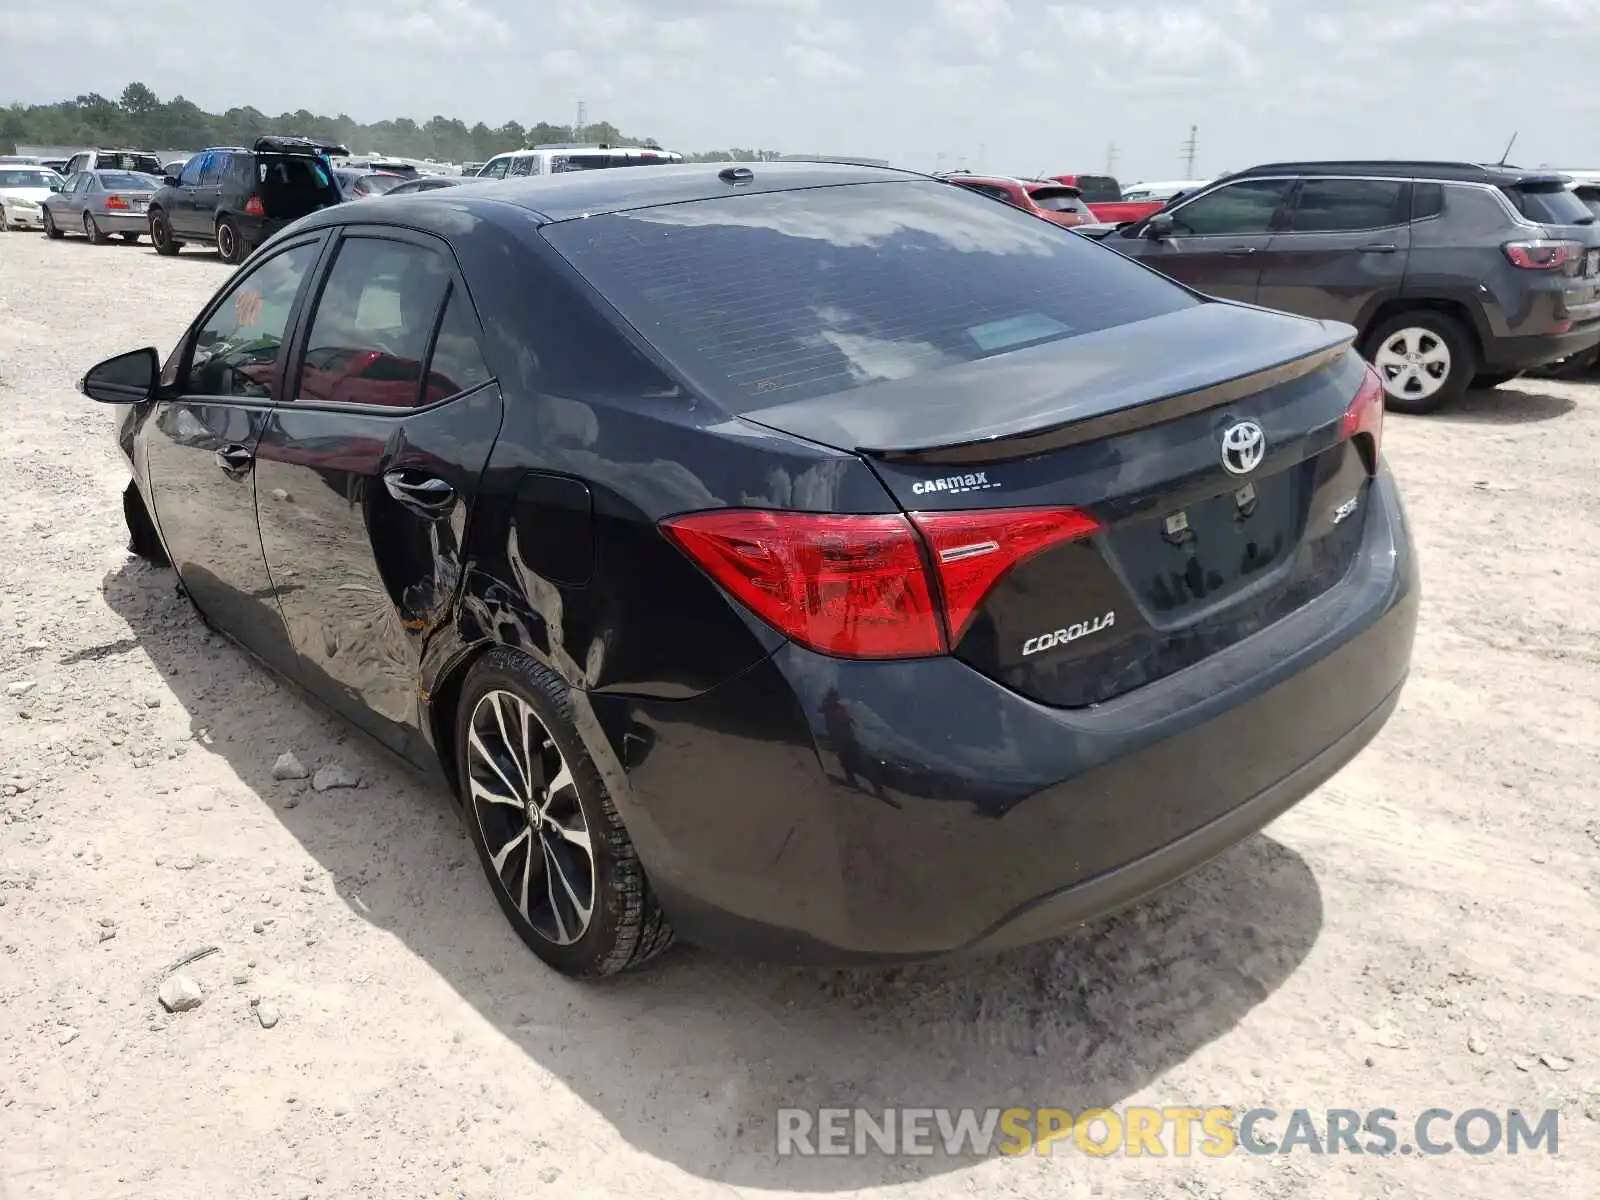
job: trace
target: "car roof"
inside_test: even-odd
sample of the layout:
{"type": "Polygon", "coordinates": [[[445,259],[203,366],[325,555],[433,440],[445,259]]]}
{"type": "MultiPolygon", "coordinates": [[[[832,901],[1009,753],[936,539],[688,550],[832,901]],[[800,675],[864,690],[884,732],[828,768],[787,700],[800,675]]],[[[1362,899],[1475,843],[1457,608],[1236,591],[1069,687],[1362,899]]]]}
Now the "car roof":
{"type": "Polygon", "coordinates": [[[1267,163],[1233,173],[1225,178],[1231,179],[1247,176],[1294,176],[1306,174],[1357,177],[1377,175],[1434,180],[1485,183],[1501,186],[1538,182],[1561,182],[1560,173],[1547,170],[1531,170],[1501,164],[1480,164],[1452,161],[1406,160],[1311,160],[1313,161],[1267,163]]]}
{"type": "MultiPolygon", "coordinates": [[[[471,191],[472,201],[485,200],[520,207],[550,222],[676,203],[741,195],[850,184],[926,180],[926,176],[898,169],[811,162],[766,162],[744,164],[712,163],[660,165],[638,170],[625,168],[511,178],[471,191]]],[[[457,193],[448,203],[469,202],[457,193]]]]}

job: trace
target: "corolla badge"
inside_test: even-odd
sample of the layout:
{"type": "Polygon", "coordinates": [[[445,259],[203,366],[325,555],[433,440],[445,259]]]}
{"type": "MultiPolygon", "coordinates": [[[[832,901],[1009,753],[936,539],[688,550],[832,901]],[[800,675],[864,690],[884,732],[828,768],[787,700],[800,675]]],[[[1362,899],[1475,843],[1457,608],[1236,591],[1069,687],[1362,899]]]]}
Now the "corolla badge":
{"type": "Polygon", "coordinates": [[[1252,420],[1242,420],[1228,427],[1222,435],[1222,463],[1229,473],[1242,476],[1254,471],[1264,458],[1266,447],[1264,431],[1258,423],[1252,420]]]}
{"type": "Polygon", "coordinates": [[[1066,628],[1028,638],[1022,648],[1022,656],[1026,657],[1067,644],[1110,628],[1114,625],[1115,617],[1114,611],[1109,611],[1099,618],[1077,622],[1066,628]]]}

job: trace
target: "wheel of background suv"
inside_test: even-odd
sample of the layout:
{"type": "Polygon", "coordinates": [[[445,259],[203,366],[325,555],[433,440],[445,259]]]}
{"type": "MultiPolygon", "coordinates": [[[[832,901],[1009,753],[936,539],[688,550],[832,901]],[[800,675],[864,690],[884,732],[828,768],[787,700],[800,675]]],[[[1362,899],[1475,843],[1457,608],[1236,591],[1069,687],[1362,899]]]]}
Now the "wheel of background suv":
{"type": "Polygon", "coordinates": [[[129,533],[128,549],[130,553],[155,565],[164,567],[169,566],[170,562],[136,484],[130,480],[123,494],[123,505],[125,520],[129,533]]]}
{"type": "Polygon", "coordinates": [[[600,775],[575,731],[566,684],[523,653],[500,646],[487,654],[469,671],[456,714],[456,759],[466,820],[497,901],[521,938],[546,964],[571,977],[600,977],[642,966],[670,946],[673,937],[600,775]]]}
{"type": "Polygon", "coordinates": [[[242,261],[246,253],[243,239],[236,225],[231,218],[224,217],[217,223],[216,234],[216,246],[222,261],[229,264],[236,264],[242,261]]]}
{"type": "Polygon", "coordinates": [[[170,226],[163,213],[155,212],[150,215],[150,234],[152,243],[157,253],[164,256],[177,255],[181,244],[174,239],[170,226]]]}
{"type": "Polygon", "coordinates": [[[83,228],[85,236],[92,243],[97,245],[103,244],[108,240],[106,236],[100,229],[91,214],[86,212],[83,219],[83,228]]]}
{"type": "Polygon", "coordinates": [[[42,221],[45,232],[48,237],[54,239],[61,239],[65,235],[56,225],[49,209],[45,208],[42,215],[42,221]]]}
{"type": "Polygon", "coordinates": [[[0,232],[7,232],[11,229],[10,221],[5,211],[3,206],[0,206],[0,232]]]}
{"type": "Polygon", "coordinates": [[[1393,317],[1375,329],[1366,342],[1366,353],[1384,384],[1387,408],[1402,413],[1430,413],[1460,397],[1470,385],[1476,372],[1476,355],[1472,343],[1459,324],[1450,317],[1434,311],[1420,310],[1393,317]]]}

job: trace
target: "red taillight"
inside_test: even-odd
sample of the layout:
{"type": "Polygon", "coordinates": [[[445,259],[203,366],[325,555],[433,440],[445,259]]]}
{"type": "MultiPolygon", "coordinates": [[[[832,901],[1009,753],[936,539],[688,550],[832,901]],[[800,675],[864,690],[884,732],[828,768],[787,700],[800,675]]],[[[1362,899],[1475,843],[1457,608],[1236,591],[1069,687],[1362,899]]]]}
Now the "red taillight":
{"type": "Polygon", "coordinates": [[[1540,240],[1509,242],[1502,247],[1511,264],[1519,268],[1530,270],[1552,271],[1572,268],[1569,272],[1575,274],[1582,258],[1583,246],[1575,242],[1540,240]]]}
{"type": "Polygon", "coordinates": [[[788,637],[814,650],[838,657],[873,659],[926,657],[945,653],[966,631],[984,597],[1009,569],[1047,547],[1095,533],[1099,525],[1078,511],[1061,509],[1025,509],[873,516],[725,509],[670,518],[661,524],[666,535],[737,600],[788,637]],[[939,603],[925,563],[923,537],[934,561],[943,605],[939,603]]]}
{"type": "Polygon", "coordinates": [[[127,211],[129,208],[128,201],[119,195],[111,195],[106,198],[105,206],[108,211],[127,211]]]}
{"type": "Polygon", "coordinates": [[[244,207],[244,212],[248,215],[256,217],[260,217],[265,215],[263,204],[259,196],[252,195],[247,201],[244,207]]]}
{"type": "Polygon", "coordinates": [[[1089,537],[1099,530],[1096,520],[1073,509],[1003,509],[955,512],[916,512],[910,517],[928,541],[940,582],[951,646],[959,644],[983,600],[1000,578],[1021,562],[1054,545],[1089,537]]]}
{"type": "Polygon", "coordinates": [[[935,655],[945,652],[943,633],[916,535],[904,516],[835,515],[731,509],[692,514],[663,521],[663,530],[711,577],[758,616],[795,641],[826,654],[855,658],[905,658],[935,655]]]}
{"type": "Polygon", "coordinates": [[[1370,364],[1365,367],[1364,379],[1344,415],[1342,425],[1342,436],[1347,439],[1364,436],[1370,439],[1370,452],[1365,452],[1369,471],[1375,471],[1381,443],[1385,399],[1382,380],[1370,364]]]}

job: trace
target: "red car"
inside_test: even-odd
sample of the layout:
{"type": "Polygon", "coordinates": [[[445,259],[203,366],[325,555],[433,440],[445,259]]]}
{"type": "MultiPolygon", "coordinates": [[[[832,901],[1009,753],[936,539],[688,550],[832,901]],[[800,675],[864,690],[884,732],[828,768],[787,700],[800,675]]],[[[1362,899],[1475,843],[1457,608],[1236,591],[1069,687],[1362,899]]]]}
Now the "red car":
{"type": "Polygon", "coordinates": [[[1050,177],[1052,181],[1075,187],[1079,190],[1096,222],[1112,224],[1141,220],[1164,207],[1165,201],[1123,201],[1121,184],[1114,177],[1099,175],[1062,174],[1050,177]]]}
{"type": "Polygon", "coordinates": [[[1094,223],[1096,219],[1077,188],[1052,180],[1039,180],[969,175],[964,173],[945,176],[947,182],[976,191],[1053,222],[1068,227],[1094,223]]]}

